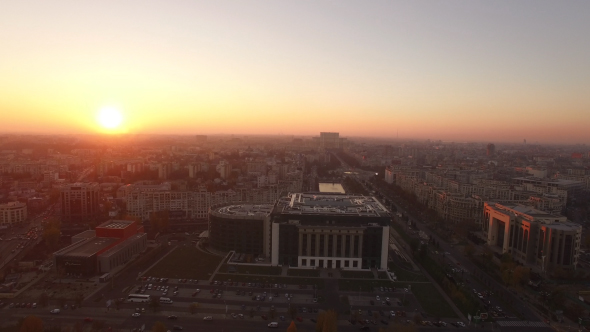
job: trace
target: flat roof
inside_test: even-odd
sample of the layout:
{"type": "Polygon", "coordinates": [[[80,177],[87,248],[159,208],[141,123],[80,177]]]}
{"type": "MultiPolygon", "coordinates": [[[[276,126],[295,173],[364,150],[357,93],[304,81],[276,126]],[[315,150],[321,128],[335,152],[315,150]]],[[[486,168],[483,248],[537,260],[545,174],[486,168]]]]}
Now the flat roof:
{"type": "Polygon", "coordinates": [[[319,191],[322,193],[339,193],[344,194],[345,192],[344,188],[343,188],[342,184],[338,183],[319,183],[319,191]]]}
{"type": "Polygon", "coordinates": [[[237,205],[233,205],[223,206],[215,209],[212,211],[220,215],[235,216],[240,216],[249,217],[247,216],[256,217],[262,217],[266,216],[270,214],[273,208],[273,204],[241,204],[237,205]]]}
{"type": "Polygon", "coordinates": [[[121,239],[115,238],[108,238],[100,237],[98,238],[92,238],[87,240],[83,243],[70,249],[63,252],[59,253],[59,255],[80,257],[89,257],[96,254],[102,250],[109,247],[121,239]]]}
{"type": "Polygon", "coordinates": [[[388,216],[388,211],[375,197],[359,195],[333,194],[309,193],[293,193],[280,199],[277,205],[279,213],[299,215],[306,214],[324,215],[359,216],[368,216],[379,217],[388,216]]]}
{"type": "Polygon", "coordinates": [[[133,223],[133,221],[123,220],[110,220],[96,227],[97,228],[120,229],[124,229],[133,223]]]}

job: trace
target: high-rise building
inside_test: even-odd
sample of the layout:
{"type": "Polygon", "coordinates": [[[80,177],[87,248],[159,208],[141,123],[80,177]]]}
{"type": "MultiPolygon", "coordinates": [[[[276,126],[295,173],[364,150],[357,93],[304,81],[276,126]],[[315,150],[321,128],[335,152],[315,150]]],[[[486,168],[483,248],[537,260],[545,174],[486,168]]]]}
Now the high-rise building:
{"type": "Polygon", "coordinates": [[[99,192],[100,188],[98,183],[73,183],[61,187],[61,191],[60,195],[61,201],[61,207],[62,221],[66,223],[85,223],[94,221],[99,215],[99,192]]]}
{"type": "Polygon", "coordinates": [[[340,149],[341,147],[339,133],[333,132],[321,132],[320,135],[319,141],[320,149],[340,149]]]}
{"type": "Polygon", "coordinates": [[[490,156],[494,155],[495,153],[495,145],[493,143],[489,143],[488,145],[487,143],[487,155],[490,156]]]}

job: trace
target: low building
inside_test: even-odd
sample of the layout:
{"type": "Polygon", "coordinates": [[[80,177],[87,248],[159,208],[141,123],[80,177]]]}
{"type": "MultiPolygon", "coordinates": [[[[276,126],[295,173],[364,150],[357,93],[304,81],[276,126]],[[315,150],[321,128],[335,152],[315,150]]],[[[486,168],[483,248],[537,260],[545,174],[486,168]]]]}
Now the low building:
{"type": "Polygon", "coordinates": [[[223,251],[229,251],[233,250],[239,253],[255,255],[262,255],[266,257],[270,256],[270,214],[274,205],[239,204],[241,205],[229,205],[212,207],[209,216],[209,243],[213,248],[223,251]]]}
{"type": "Polygon", "coordinates": [[[147,234],[144,233],[143,226],[138,225],[137,221],[117,220],[110,220],[96,227],[94,231],[89,230],[73,236],[71,245],[54,253],[54,265],[57,271],[68,275],[81,276],[86,276],[109,272],[115,268],[128,262],[137,254],[143,252],[147,245],[147,234]]]}
{"type": "Polygon", "coordinates": [[[504,205],[486,201],[484,208],[487,224],[483,231],[487,234],[487,245],[496,247],[503,253],[511,254],[514,260],[524,264],[538,267],[542,270],[552,267],[574,268],[579,260],[582,226],[578,224],[568,221],[566,217],[547,213],[528,206],[518,205],[504,205]]]}
{"type": "Polygon", "coordinates": [[[27,218],[27,204],[20,202],[10,202],[5,204],[0,204],[0,226],[12,226],[16,224],[22,224],[27,218]]]}

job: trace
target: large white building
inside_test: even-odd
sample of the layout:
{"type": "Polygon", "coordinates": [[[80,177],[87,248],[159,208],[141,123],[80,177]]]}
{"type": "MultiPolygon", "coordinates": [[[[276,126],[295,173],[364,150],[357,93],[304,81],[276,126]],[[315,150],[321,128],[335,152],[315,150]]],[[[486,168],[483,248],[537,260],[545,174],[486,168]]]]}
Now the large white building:
{"type": "Polygon", "coordinates": [[[4,204],[0,204],[0,226],[11,226],[15,224],[19,224],[23,222],[27,219],[27,204],[20,202],[11,202],[4,204]]]}

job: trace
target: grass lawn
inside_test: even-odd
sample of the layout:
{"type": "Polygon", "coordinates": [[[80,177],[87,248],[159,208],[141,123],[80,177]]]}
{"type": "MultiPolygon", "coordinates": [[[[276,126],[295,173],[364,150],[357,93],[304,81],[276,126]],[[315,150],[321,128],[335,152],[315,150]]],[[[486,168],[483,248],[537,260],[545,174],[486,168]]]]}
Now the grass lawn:
{"type": "Polygon", "coordinates": [[[411,285],[411,291],[415,296],[422,307],[426,313],[434,317],[457,317],[455,313],[448,304],[432,283],[415,283],[411,285]]]}
{"type": "Polygon", "coordinates": [[[312,278],[285,277],[277,276],[267,276],[247,275],[241,275],[221,273],[216,273],[214,280],[221,281],[227,281],[250,282],[273,283],[277,283],[293,285],[301,285],[299,284],[308,285],[316,285],[320,289],[324,289],[324,282],[322,279],[312,278]]]}
{"type": "Polygon", "coordinates": [[[342,278],[354,279],[355,278],[364,279],[374,279],[374,274],[370,271],[353,271],[343,270],[339,272],[342,278]]]}
{"type": "Polygon", "coordinates": [[[177,248],[165,258],[147,272],[144,276],[176,278],[197,279],[203,280],[209,278],[223,258],[205,253],[191,246],[183,246],[177,248]]]}
{"type": "Polygon", "coordinates": [[[280,275],[282,271],[282,268],[277,266],[267,266],[245,265],[241,265],[225,264],[220,270],[220,272],[224,272],[228,271],[228,266],[233,266],[236,270],[236,274],[246,274],[267,275],[280,275]]]}
{"type": "Polygon", "coordinates": [[[316,277],[316,278],[320,276],[320,274],[318,270],[308,269],[289,269],[287,273],[288,273],[289,276],[310,277],[316,277]]]}
{"type": "Polygon", "coordinates": [[[428,278],[425,276],[420,272],[414,272],[403,269],[399,267],[395,264],[393,263],[389,263],[388,268],[389,266],[389,271],[393,272],[396,276],[398,281],[428,281],[428,278]]]}

